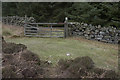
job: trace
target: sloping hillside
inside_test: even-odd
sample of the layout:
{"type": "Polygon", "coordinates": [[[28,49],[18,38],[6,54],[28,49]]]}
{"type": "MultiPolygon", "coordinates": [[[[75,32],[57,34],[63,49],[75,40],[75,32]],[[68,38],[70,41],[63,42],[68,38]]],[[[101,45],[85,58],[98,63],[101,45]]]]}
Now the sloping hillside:
{"type": "Polygon", "coordinates": [[[5,37],[19,37],[23,36],[24,32],[23,34],[24,31],[24,28],[19,26],[8,25],[4,25],[3,23],[2,28],[2,35],[5,37]]]}
{"type": "MultiPolygon", "coordinates": [[[[39,59],[39,57],[34,53],[28,50],[26,46],[22,44],[9,43],[4,40],[4,38],[2,38],[2,50],[3,54],[2,63],[2,78],[82,78],[80,79],[89,78],[117,78],[118,76],[118,75],[115,71],[111,70],[108,70],[96,67],[94,62],[90,57],[86,56],[82,57],[78,57],[78,56],[74,59],[64,60],[66,59],[60,59],[56,66],[53,67],[52,65],[53,65],[51,61],[39,59]]],[[[39,51],[41,51],[40,49],[39,51]]]]}

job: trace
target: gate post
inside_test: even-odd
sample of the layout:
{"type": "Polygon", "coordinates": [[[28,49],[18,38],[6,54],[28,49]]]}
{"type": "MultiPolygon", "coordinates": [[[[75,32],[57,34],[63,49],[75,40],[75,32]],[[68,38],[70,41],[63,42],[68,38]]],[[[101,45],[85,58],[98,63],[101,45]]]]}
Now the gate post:
{"type": "Polygon", "coordinates": [[[64,28],[64,36],[65,38],[68,37],[68,19],[69,18],[65,17],[64,28]]]}
{"type": "Polygon", "coordinates": [[[7,16],[6,20],[6,24],[9,25],[10,25],[9,22],[9,17],[7,16]]]}
{"type": "Polygon", "coordinates": [[[25,15],[24,27],[24,32],[24,36],[26,36],[26,32],[25,31],[26,31],[27,21],[27,16],[25,15]]]}

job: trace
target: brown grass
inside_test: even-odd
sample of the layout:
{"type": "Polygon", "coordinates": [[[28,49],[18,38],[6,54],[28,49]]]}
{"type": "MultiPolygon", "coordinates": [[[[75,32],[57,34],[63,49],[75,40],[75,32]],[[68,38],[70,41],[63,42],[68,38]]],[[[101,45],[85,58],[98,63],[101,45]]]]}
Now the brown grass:
{"type": "Polygon", "coordinates": [[[16,26],[11,25],[7,25],[3,24],[2,27],[2,32],[4,37],[11,37],[17,35],[18,36],[22,36],[24,32],[22,31],[24,31],[24,27],[16,26]],[[11,35],[6,35],[5,33],[9,33],[11,35]]]}

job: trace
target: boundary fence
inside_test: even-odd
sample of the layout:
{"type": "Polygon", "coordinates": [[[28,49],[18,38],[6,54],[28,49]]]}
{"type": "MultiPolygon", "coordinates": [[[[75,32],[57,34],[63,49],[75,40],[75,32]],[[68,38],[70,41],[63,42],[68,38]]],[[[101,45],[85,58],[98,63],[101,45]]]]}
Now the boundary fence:
{"type": "Polygon", "coordinates": [[[35,37],[64,37],[64,38],[68,37],[68,21],[67,17],[66,17],[64,22],[60,23],[36,23],[35,19],[32,17],[28,17],[25,15],[24,17],[14,16],[12,16],[2,17],[2,23],[5,24],[9,25],[22,26],[24,27],[24,36],[35,37]]]}
{"type": "Polygon", "coordinates": [[[68,21],[66,16],[64,23],[31,23],[25,22],[24,29],[24,34],[25,36],[34,37],[62,37],[66,38],[68,35],[68,21]]]}

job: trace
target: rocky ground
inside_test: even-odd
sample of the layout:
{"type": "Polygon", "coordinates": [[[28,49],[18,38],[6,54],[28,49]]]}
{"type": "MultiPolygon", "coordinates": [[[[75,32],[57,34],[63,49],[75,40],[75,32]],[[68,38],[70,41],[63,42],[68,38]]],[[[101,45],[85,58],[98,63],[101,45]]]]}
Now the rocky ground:
{"type": "Polygon", "coordinates": [[[52,64],[47,61],[44,61],[40,59],[39,58],[37,55],[32,52],[26,49],[28,48],[23,44],[18,44],[6,42],[2,36],[2,56],[3,54],[2,61],[2,72],[3,78],[83,78],[81,79],[86,78],[117,78],[119,76],[115,71],[111,70],[106,70],[95,67],[94,61],[89,57],[88,56],[82,57],[78,57],[72,60],[65,60],[63,59],[59,60],[58,65],[57,65],[53,67],[52,64]]]}

